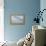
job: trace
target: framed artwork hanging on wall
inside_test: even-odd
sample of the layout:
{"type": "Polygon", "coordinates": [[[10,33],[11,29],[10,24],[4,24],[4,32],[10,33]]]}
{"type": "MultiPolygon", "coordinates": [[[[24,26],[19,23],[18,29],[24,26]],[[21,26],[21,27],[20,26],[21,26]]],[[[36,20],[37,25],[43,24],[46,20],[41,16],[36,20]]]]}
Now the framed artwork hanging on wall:
{"type": "Polygon", "coordinates": [[[17,14],[19,15],[11,15],[10,18],[10,24],[15,25],[23,25],[25,22],[25,16],[21,14],[17,14]]]}

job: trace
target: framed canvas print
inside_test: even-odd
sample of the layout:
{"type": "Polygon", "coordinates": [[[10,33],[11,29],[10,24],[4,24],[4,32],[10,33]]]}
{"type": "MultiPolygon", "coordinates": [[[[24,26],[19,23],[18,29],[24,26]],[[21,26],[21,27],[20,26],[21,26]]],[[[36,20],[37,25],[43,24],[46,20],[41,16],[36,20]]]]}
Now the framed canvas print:
{"type": "Polygon", "coordinates": [[[14,25],[23,25],[25,22],[25,16],[23,15],[11,15],[10,18],[10,23],[14,25]]]}

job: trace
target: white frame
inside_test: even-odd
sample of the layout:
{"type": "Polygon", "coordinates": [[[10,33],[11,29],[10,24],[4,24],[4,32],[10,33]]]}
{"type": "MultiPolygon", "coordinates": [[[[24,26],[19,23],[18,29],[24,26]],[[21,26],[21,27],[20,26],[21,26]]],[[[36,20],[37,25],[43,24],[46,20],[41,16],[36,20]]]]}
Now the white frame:
{"type": "Polygon", "coordinates": [[[21,15],[18,14],[16,15],[11,15],[10,18],[10,24],[15,25],[23,25],[25,22],[25,16],[22,14],[23,15],[19,14],[21,15]]]}

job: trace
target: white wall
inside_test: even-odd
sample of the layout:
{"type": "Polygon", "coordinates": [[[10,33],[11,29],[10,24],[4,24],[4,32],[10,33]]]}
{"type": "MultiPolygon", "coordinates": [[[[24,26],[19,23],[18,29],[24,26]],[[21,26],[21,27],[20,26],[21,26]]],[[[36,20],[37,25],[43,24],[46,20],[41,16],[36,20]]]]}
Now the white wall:
{"type": "Polygon", "coordinates": [[[3,0],[0,0],[0,42],[4,41],[4,7],[3,9],[4,4],[3,0]]]}
{"type": "MultiPolygon", "coordinates": [[[[40,0],[40,7],[41,11],[44,9],[46,9],[46,0],[40,0]]],[[[40,21],[40,24],[46,27],[46,11],[44,11],[43,14],[43,21],[44,22],[40,21]]]]}

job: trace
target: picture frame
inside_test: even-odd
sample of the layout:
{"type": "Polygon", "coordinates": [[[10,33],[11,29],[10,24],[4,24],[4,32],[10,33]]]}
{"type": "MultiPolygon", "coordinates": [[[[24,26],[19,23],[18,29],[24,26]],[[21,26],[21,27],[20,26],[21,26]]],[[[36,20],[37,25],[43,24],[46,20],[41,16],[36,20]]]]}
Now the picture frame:
{"type": "Polygon", "coordinates": [[[24,25],[25,23],[25,16],[22,14],[17,14],[15,15],[11,15],[10,18],[10,24],[15,25],[24,25]]]}

